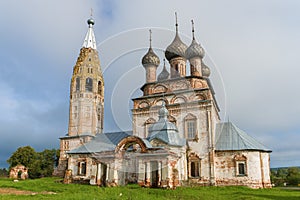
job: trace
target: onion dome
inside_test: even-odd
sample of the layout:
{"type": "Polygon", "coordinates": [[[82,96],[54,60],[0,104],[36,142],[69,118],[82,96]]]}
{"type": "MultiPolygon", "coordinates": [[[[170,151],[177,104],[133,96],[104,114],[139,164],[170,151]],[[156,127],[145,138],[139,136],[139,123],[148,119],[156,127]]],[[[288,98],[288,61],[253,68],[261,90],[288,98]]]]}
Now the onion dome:
{"type": "Polygon", "coordinates": [[[209,67],[203,63],[202,64],[202,70],[201,68],[202,72],[202,76],[207,77],[209,77],[211,72],[210,71],[209,67]]]}
{"type": "Polygon", "coordinates": [[[159,73],[157,80],[158,78],[158,82],[159,81],[165,80],[169,78],[169,73],[166,68],[165,62],[165,58],[164,60],[164,64],[163,69],[160,74],[159,73]]]}
{"type": "Polygon", "coordinates": [[[150,34],[150,46],[148,51],[144,56],[142,59],[142,64],[145,65],[153,65],[158,66],[160,63],[159,57],[155,54],[152,48],[152,43],[151,45],[152,41],[151,34],[152,34],[151,30],[149,30],[150,34]]]}
{"type": "Polygon", "coordinates": [[[174,58],[177,57],[185,57],[185,53],[187,48],[187,45],[182,42],[179,36],[178,31],[177,15],[175,12],[176,18],[176,35],[173,41],[167,48],[165,52],[165,56],[167,59],[169,61],[174,58]]]}
{"type": "Polygon", "coordinates": [[[197,43],[195,39],[193,39],[191,44],[186,51],[186,58],[189,59],[194,57],[198,57],[203,58],[205,53],[204,54],[204,49],[197,43]]]}
{"type": "Polygon", "coordinates": [[[158,66],[160,63],[159,57],[155,54],[152,48],[150,47],[148,51],[144,56],[142,59],[142,64],[145,65],[151,64],[152,65],[158,66]]]}
{"type": "Polygon", "coordinates": [[[198,57],[203,58],[205,53],[204,50],[198,42],[197,44],[197,42],[194,35],[194,23],[192,19],[192,33],[193,39],[191,44],[187,49],[185,55],[187,59],[193,58],[194,57],[198,57]]]}

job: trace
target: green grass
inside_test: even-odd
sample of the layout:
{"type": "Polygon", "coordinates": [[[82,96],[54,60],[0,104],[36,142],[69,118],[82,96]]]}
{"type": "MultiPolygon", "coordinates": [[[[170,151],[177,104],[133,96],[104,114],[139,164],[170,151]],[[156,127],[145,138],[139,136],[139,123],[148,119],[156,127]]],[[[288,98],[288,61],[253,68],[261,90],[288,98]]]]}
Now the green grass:
{"type": "Polygon", "coordinates": [[[168,199],[172,200],[183,199],[191,200],[195,199],[206,200],[236,200],[257,200],[261,199],[276,200],[281,200],[285,199],[296,200],[300,200],[300,191],[292,190],[284,190],[279,188],[267,189],[252,189],[244,187],[189,187],[191,188],[182,187],[178,188],[175,190],[142,188],[136,185],[130,185],[123,187],[105,188],[96,186],[72,184],[66,185],[58,182],[59,179],[55,178],[42,178],[44,179],[39,179],[14,182],[9,179],[0,179],[0,188],[12,188],[36,192],[41,192],[45,191],[57,193],[55,194],[18,195],[0,194],[0,200],[13,199],[62,199],[66,200],[71,199],[87,199],[91,200],[96,199],[107,199],[116,200],[120,199],[145,200],[149,199],[154,200],[168,199]]]}

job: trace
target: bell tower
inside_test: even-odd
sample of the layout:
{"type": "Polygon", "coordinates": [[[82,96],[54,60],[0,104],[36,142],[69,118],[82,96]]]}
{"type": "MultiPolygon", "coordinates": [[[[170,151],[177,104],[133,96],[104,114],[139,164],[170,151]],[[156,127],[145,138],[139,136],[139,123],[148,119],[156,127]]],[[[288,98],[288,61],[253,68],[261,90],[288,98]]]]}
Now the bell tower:
{"type": "Polygon", "coordinates": [[[73,73],[71,81],[70,90],[70,98],[69,119],[68,136],[93,135],[98,133],[102,133],[103,127],[104,94],[104,83],[99,60],[95,37],[93,29],[94,21],[93,19],[88,19],[88,31],[85,38],[83,45],[80,51],[80,54],[75,65],[73,69],[73,73]]]}
{"type": "Polygon", "coordinates": [[[74,149],[91,140],[97,134],[101,134],[103,130],[104,102],[104,82],[99,59],[93,27],[95,23],[91,17],[87,22],[88,24],[88,30],[75,65],[73,68],[73,72],[71,80],[70,89],[69,121],[68,129],[68,133],[64,136],[60,138],[60,154],[59,165],[53,174],[56,176],[64,176],[64,173],[68,166],[68,161],[67,152],[74,149]]]}

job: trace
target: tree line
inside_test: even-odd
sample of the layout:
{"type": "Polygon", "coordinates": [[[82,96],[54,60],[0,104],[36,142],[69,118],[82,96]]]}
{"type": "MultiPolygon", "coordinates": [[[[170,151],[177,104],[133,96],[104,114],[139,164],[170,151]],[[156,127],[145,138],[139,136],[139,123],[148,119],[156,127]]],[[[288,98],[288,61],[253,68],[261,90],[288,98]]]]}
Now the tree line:
{"type": "Polygon", "coordinates": [[[298,186],[299,183],[300,185],[300,168],[298,167],[290,167],[286,168],[281,168],[271,169],[271,182],[277,186],[298,186]]]}
{"type": "Polygon", "coordinates": [[[19,147],[11,156],[7,161],[10,165],[9,170],[13,167],[14,167],[18,165],[24,165],[28,170],[29,179],[30,178],[34,178],[47,177],[52,176],[53,171],[54,169],[58,164],[59,154],[59,150],[53,149],[46,149],[41,152],[37,152],[30,146],[27,146],[23,147],[19,147]]]}

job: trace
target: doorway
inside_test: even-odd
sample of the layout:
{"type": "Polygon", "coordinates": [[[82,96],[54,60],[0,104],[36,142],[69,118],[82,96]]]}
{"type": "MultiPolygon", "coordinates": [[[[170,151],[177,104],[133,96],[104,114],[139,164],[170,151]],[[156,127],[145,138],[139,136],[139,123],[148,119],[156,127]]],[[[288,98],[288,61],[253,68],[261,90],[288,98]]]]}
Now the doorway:
{"type": "Polygon", "coordinates": [[[151,161],[150,164],[151,174],[150,183],[151,187],[158,187],[159,178],[158,175],[158,162],[156,161],[151,161]]]}

